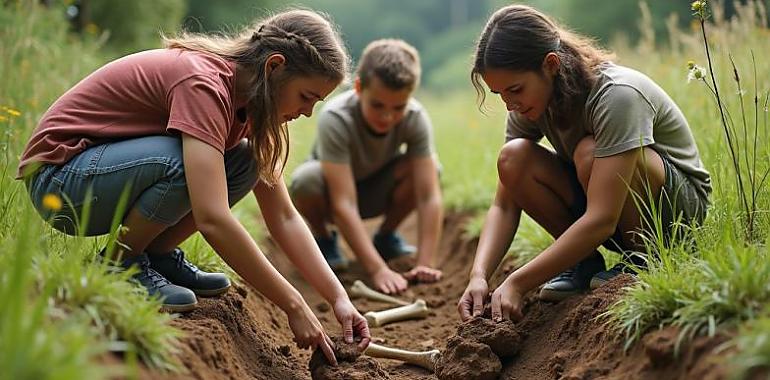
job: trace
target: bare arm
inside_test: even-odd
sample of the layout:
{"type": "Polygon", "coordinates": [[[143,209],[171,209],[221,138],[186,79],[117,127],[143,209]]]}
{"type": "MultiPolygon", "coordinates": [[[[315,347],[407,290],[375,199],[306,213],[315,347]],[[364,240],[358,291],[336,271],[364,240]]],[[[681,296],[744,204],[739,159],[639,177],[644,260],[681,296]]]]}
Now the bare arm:
{"type": "Polygon", "coordinates": [[[391,270],[380,256],[369,237],[359,213],[354,179],[350,165],[322,161],[321,164],[324,178],[327,184],[331,207],[335,222],[367,273],[371,276],[375,286],[380,290],[386,293],[397,293],[406,289],[407,281],[399,274],[391,270]]]}
{"type": "Polygon", "coordinates": [[[441,193],[438,182],[438,171],[433,157],[413,158],[411,164],[413,168],[412,173],[415,186],[415,197],[419,223],[418,230],[418,250],[417,265],[431,267],[435,265],[435,257],[442,230],[442,221],[443,215],[441,193]]]}
{"type": "Polygon", "coordinates": [[[267,297],[286,312],[301,306],[304,302],[299,294],[280,274],[264,256],[248,233],[232,214],[229,208],[223,155],[209,145],[185,134],[183,140],[185,173],[191,200],[193,216],[200,232],[217,253],[242,277],[252,286],[267,297]]]}
{"type": "Polygon", "coordinates": [[[369,237],[359,213],[354,179],[350,165],[322,161],[322,171],[328,187],[331,208],[337,225],[356,256],[357,256],[367,273],[372,274],[379,270],[387,265],[377,252],[369,237]]]}
{"type": "Polygon", "coordinates": [[[594,159],[587,195],[587,211],[549,247],[534,259],[510,275],[509,279],[522,294],[541,284],[558,273],[574,265],[590,254],[614,232],[620,218],[622,210],[629,192],[628,188],[640,153],[638,148],[616,155],[594,159]]]}
{"type": "Polygon", "coordinates": [[[471,271],[471,278],[479,278],[488,281],[490,277],[499,264],[506,253],[517,231],[521,215],[521,209],[514,202],[509,192],[502,183],[498,181],[498,186],[493,203],[487,213],[479,240],[473,265],[471,271]]]}
{"type": "Polygon", "coordinates": [[[267,226],[271,235],[304,277],[330,304],[334,304],[338,299],[348,299],[347,294],[335,275],[326,263],[306,224],[291,202],[285,185],[282,181],[271,188],[263,182],[259,182],[255,188],[254,192],[267,226]]]}

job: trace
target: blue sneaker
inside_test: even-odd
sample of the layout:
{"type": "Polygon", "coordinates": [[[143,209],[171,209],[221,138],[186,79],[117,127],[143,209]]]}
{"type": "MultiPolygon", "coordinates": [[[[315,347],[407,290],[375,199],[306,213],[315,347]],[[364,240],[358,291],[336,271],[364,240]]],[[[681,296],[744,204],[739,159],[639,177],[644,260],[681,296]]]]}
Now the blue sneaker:
{"type": "Polygon", "coordinates": [[[627,265],[622,263],[619,263],[607,270],[599,272],[592,277],[590,283],[590,288],[595,289],[603,285],[610,280],[615,277],[621,274],[625,273],[633,275],[636,275],[636,271],[631,268],[627,265]]]}
{"type": "MultiPolygon", "coordinates": [[[[123,258],[112,267],[118,270],[125,268],[136,267],[139,271],[133,275],[132,281],[146,289],[149,296],[161,298],[164,309],[174,312],[183,312],[193,310],[197,304],[197,300],[195,294],[190,290],[184,287],[173,284],[155,270],[151,268],[150,261],[146,253],[138,256],[123,258]]],[[[102,252],[100,254],[99,260],[104,260],[102,252]]]]}
{"type": "Polygon", "coordinates": [[[591,279],[598,273],[605,270],[605,265],[603,257],[599,254],[595,254],[585,259],[572,268],[566,270],[547,282],[540,290],[539,297],[541,300],[557,302],[582,292],[589,290],[591,279]]]}
{"type": "Polygon", "coordinates": [[[383,259],[387,261],[403,256],[412,254],[416,252],[416,248],[414,246],[407,244],[399,234],[395,232],[388,232],[384,233],[378,232],[373,236],[373,244],[383,259]]]}
{"type": "Polygon", "coordinates": [[[340,253],[337,241],[337,232],[333,230],[330,237],[315,237],[316,242],[323,255],[331,269],[335,271],[347,269],[348,265],[348,260],[340,253]]]}
{"type": "Polygon", "coordinates": [[[172,252],[164,254],[149,254],[150,267],[163,276],[173,284],[187,288],[191,290],[196,294],[202,296],[214,296],[219,295],[227,291],[231,285],[230,281],[224,273],[202,271],[184,257],[184,253],[180,248],[176,248],[172,252]]]}

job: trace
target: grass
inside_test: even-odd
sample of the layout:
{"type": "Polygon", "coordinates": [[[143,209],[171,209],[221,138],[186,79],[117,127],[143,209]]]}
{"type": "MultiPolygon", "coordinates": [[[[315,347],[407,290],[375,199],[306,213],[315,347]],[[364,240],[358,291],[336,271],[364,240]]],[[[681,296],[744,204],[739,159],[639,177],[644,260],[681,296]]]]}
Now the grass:
{"type": "MultiPolygon", "coordinates": [[[[101,50],[99,36],[76,37],[68,33],[60,8],[43,9],[32,0],[6,2],[0,9],[0,119],[3,175],[0,180],[0,243],[5,248],[0,254],[0,299],[4,300],[0,321],[0,368],[13,379],[103,378],[114,376],[135,377],[133,362],[139,360],[156,368],[175,369],[174,346],[179,333],[167,325],[171,316],[157,312],[158,302],[149,301],[124,280],[128,274],[116,274],[92,263],[94,255],[108,240],[66,237],[46,226],[30,206],[23,184],[13,179],[20,152],[41,114],[65,90],[110,58],[101,50]],[[125,366],[109,367],[94,364],[111,351],[126,357],[125,366]]],[[[737,187],[714,102],[699,82],[687,83],[687,63],[690,59],[702,65],[706,60],[697,29],[671,33],[672,48],[657,48],[651,32],[639,46],[615,45],[621,63],[643,71],[659,83],[681,107],[690,123],[714,185],[713,205],[703,226],[694,232],[695,253],[685,241],[666,247],[652,239],[649,247],[660,254],[608,316],[614,327],[627,334],[629,346],[648,330],[664,325],[680,326],[683,338],[697,334],[709,334],[726,327],[735,328],[736,374],[740,375],[758,368],[770,368],[770,313],[766,306],[770,301],[770,262],[767,250],[770,233],[770,191],[758,192],[756,228],[765,241],[748,242],[744,235],[737,187]]],[[[470,84],[465,91],[448,93],[420,92],[417,96],[430,113],[435,129],[435,142],[442,165],[442,185],[447,209],[479,214],[465,227],[467,238],[478,236],[495,188],[497,153],[503,142],[505,109],[496,98],[489,99],[487,114],[479,112],[470,84]]],[[[725,103],[740,127],[741,101],[760,127],[756,169],[762,171],[770,165],[766,107],[753,114],[751,98],[770,87],[770,62],[761,55],[770,35],[763,21],[744,7],[736,21],[720,20],[717,13],[709,32],[717,80],[724,87],[725,103]],[[730,87],[732,72],[730,52],[747,85],[742,96],[730,87]],[[755,77],[751,50],[757,55],[755,77]]],[[[510,251],[525,262],[546,247],[553,239],[525,216],[510,251]]],[[[308,155],[315,135],[312,118],[291,124],[292,151],[285,176],[308,155]]],[[[203,269],[229,270],[199,235],[182,244],[189,258],[203,269]]],[[[257,239],[265,235],[254,197],[247,197],[233,211],[257,239]]],[[[753,141],[739,133],[742,142],[753,141]]]]}

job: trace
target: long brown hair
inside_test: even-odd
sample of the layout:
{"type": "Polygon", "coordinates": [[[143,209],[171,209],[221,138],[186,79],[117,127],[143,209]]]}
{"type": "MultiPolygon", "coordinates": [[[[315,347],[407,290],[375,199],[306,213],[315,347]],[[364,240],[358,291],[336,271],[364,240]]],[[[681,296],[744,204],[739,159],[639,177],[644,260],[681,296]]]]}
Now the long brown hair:
{"type": "Polygon", "coordinates": [[[552,51],[560,58],[559,70],[554,78],[554,89],[549,108],[554,116],[558,127],[566,127],[569,119],[579,113],[591,88],[596,82],[599,66],[613,58],[612,54],[598,47],[593,40],[567,30],[536,9],[522,5],[511,5],[500,9],[491,16],[477,43],[471,76],[471,80],[477,92],[480,107],[485,99],[484,87],[481,82],[481,75],[488,69],[505,69],[515,71],[533,71],[543,74],[542,67],[546,55],[552,51]]]}
{"type": "Polygon", "coordinates": [[[288,158],[288,130],[285,123],[281,123],[277,114],[278,89],[290,79],[305,76],[321,76],[339,83],[347,77],[350,59],[335,27],[326,17],[313,11],[296,9],[283,12],[261,20],[233,35],[210,35],[187,33],[172,38],[164,37],[164,43],[167,48],[180,48],[211,53],[235,62],[246,72],[251,73],[246,109],[251,123],[249,142],[258,163],[260,179],[272,184],[279,180],[288,158]],[[285,69],[279,74],[265,76],[266,60],[275,53],[284,55],[286,62],[285,69]]]}

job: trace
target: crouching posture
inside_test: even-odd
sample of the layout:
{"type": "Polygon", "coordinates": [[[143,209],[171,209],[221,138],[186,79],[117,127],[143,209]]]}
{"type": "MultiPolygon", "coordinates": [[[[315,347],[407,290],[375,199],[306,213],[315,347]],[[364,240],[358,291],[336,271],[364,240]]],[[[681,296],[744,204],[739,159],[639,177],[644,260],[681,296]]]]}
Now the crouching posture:
{"type": "Polygon", "coordinates": [[[509,112],[506,131],[506,142],[499,155],[498,166],[499,181],[494,201],[487,214],[467,288],[457,306],[464,320],[481,312],[489,290],[487,281],[507,250],[517,230],[523,210],[555,238],[555,242],[530,262],[513,272],[491,295],[492,318],[521,318],[523,294],[544,283],[539,298],[555,301],[602,284],[617,274],[644,267],[645,248],[637,235],[653,225],[652,216],[639,210],[658,209],[664,235],[671,235],[673,220],[696,225],[704,219],[711,188],[709,174],[703,167],[695,141],[684,116],[672,99],[648,77],[632,69],[611,63],[609,54],[594,46],[590,40],[560,28],[545,15],[530,7],[515,5],[500,9],[491,17],[478,42],[472,76],[482,101],[484,96],[483,81],[491,92],[501,97],[509,112]],[[601,245],[624,254],[623,262],[608,270],[597,248],[601,245]],[[553,150],[537,143],[545,136],[553,150]]]}
{"type": "Polygon", "coordinates": [[[293,175],[290,191],[295,205],[308,222],[321,249],[330,265],[335,268],[344,268],[348,263],[338,250],[336,232],[328,230],[328,224],[334,221],[377,288],[387,293],[402,292],[407,286],[407,279],[432,282],[440,278],[441,272],[432,266],[441,232],[442,213],[437,164],[432,138],[432,127],[426,111],[411,95],[418,85],[420,75],[419,56],[413,47],[400,40],[385,39],[372,42],[365,49],[359,65],[354,89],[338,95],[325,106],[318,118],[318,135],[310,159],[298,167],[293,175]],[[417,209],[419,237],[417,248],[409,245],[396,233],[396,228],[413,209],[417,209]],[[411,254],[417,250],[417,265],[403,276],[389,268],[386,261],[399,256],[411,254]],[[362,219],[384,215],[384,219],[373,239],[369,240],[362,219]]]}
{"type": "Polygon", "coordinates": [[[285,311],[299,347],[319,346],[334,363],[331,342],[316,317],[295,288],[272,266],[229,208],[251,191],[255,195],[270,233],[306,278],[332,306],[349,342],[357,333],[365,346],[369,335],[365,319],[355,310],[344,290],[324,260],[300,214],[295,210],[280,176],[286,159],[287,123],[301,115],[310,116],[314,104],[328,95],[345,78],[349,58],[329,21],[311,11],[290,11],[265,19],[229,38],[187,34],[166,40],[166,48],[135,53],[112,62],[97,70],[60,97],[43,117],[24,151],[18,175],[25,180],[34,206],[56,228],[69,234],[80,232],[88,236],[107,234],[114,218],[123,223],[118,238],[120,250],[101,253],[120,267],[137,267],[134,280],[154,296],[162,298],[164,307],[178,312],[195,307],[197,295],[213,295],[224,292],[231,285],[223,274],[205,273],[186,260],[178,245],[198,230],[220,256],[248,283],[285,311]],[[51,194],[66,200],[63,210],[44,208],[44,196],[51,194]],[[91,211],[87,218],[79,219],[88,204],[91,211]],[[126,207],[120,208],[123,193],[126,207]]]}

